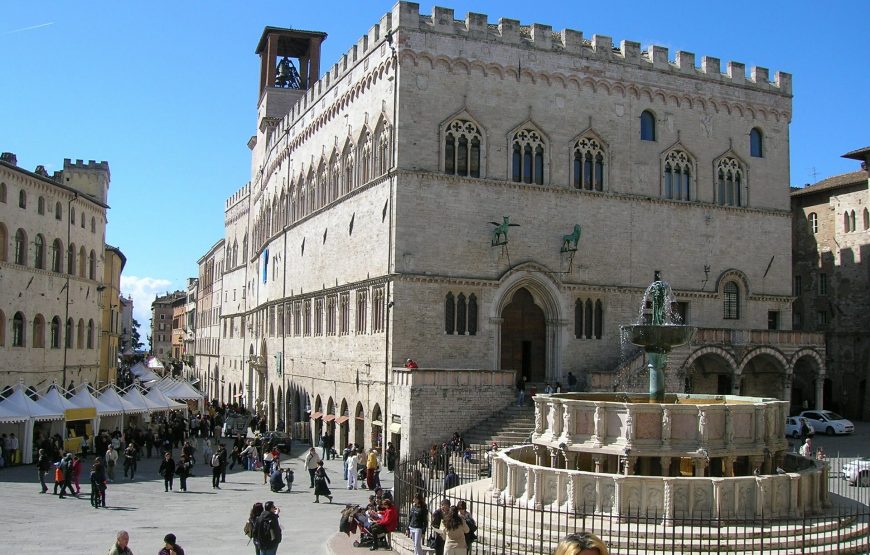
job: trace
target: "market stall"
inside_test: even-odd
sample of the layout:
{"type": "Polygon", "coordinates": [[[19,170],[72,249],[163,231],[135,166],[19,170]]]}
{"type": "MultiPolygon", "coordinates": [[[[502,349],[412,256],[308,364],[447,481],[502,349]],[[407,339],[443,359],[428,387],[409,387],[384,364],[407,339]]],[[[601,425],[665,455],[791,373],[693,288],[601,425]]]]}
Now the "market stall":
{"type": "Polygon", "coordinates": [[[17,436],[19,440],[19,449],[21,453],[21,462],[28,464],[33,463],[33,449],[34,429],[35,425],[57,421],[63,421],[63,413],[41,406],[27,394],[23,384],[18,384],[13,387],[13,392],[5,399],[0,404],[5,413],[12,419],[25,418],[22,428],[17,436]]]}

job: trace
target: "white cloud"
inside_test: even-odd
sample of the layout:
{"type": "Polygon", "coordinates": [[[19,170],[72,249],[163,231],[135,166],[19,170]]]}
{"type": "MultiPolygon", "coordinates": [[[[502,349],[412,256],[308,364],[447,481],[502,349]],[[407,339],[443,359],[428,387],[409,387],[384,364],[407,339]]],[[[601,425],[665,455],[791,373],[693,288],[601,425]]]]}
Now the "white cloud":
{"type": "Polygon", "coordinates": [[[172,281],[166,279],[158,278],[121,275],[121,292],[124,297],[132,297],[134,305],[133,312],[134,317],[140,325],[140,331],[141,340],[147,349],[147,336],[151,334],[149,327],[151,315],[151,305],[156,295],[165,293],[171,290],[172,281]]]}

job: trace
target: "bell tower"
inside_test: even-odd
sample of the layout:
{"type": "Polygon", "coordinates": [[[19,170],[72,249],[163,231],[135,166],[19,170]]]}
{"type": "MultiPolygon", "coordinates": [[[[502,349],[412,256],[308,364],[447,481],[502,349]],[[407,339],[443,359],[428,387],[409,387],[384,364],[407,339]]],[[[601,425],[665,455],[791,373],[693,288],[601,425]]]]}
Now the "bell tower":
{"type": "Polygon", "coordinates": [[[319,79],[321,44],[327,37],[326,33],[273,27],[265,27],[255,52],[260,56],[261,65],[259,87],[258,125],[260,133],[264,133],[286,114],[297,100],[319,79]]]}

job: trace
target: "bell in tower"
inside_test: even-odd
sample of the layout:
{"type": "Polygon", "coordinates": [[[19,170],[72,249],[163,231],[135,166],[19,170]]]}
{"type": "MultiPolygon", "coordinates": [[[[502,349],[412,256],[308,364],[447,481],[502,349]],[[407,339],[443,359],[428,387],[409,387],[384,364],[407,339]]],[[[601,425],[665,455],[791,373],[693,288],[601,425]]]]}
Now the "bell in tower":
{"type": "Polygon", "coordinates": [[[276,70],[275,85],[277,87],[296,89],[303,89],[301,78],[293,63],[289,58],[285,56],[279,62],[276,70]]]}
{"type": "Polygon", "coordinates": [[[326,33],[271,27],[266,27],[255,51],[261,59],[260,95],[273,88],[299,90],[307,90],[319,79],[321,43],[326,39],[326,33]]]}

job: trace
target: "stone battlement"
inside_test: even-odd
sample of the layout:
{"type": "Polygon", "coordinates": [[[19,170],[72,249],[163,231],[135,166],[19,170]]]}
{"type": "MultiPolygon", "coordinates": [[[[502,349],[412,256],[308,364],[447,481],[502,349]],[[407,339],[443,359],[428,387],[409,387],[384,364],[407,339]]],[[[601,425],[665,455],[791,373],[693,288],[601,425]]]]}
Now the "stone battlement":
{"type": "Polygon", "coordinates": [[[98,162],[94,160],[89,160],[85,163],[82,159],[78,159],[74,162],[68,158],[64,158],[64,170],[99,170],[109,172],[109,165],[107,161],[102,161],[98,162]]]}
{"type": "Polygon", "coordinates": [[[720,58],[702,56],[700,66],[696,66],[696,55],[690,52],[677,51],[672,61],[666,47],[651,44],[643,51],[639,42],[622,40],[617,48],[609,36],[593,35],[591,39],[585,39],[581,31],[566,29],[554,33],[552,26],[536,23],[522,26],[518,20],[500,18],[497,24],[490,24],[486,14],[468,13],[464,20],[454,19],[454,9],[434,7],[431,15],[419,14],[419,4],[411,2],[400,2],[393,7],[392,18],[393,29],[404,28],[462,36],[467,38],[527,47],[533,49],[559,52],[606,61],[632,64],[647,68],[710,79],[719,83],[747,86],[789,95],[792,91],[792,75],[778,70],[772,83],[768,68],[753,66],[747,78],[745,64],[734,61],[727,61],[723,74],[720,58]]]}
{"type": "Polygon", "coordinates": [[[225,209],[229,209],[239,201],[250,194],[250,183],[251,182],[247,183],[229,197],[225,202],[225,209]]]}

